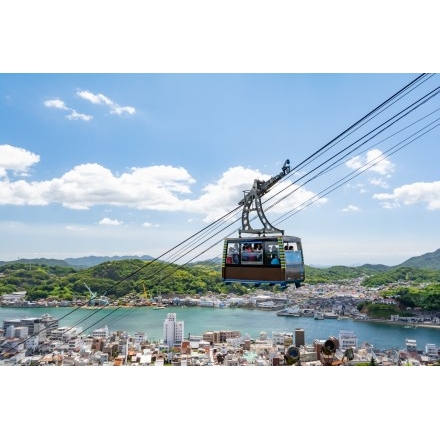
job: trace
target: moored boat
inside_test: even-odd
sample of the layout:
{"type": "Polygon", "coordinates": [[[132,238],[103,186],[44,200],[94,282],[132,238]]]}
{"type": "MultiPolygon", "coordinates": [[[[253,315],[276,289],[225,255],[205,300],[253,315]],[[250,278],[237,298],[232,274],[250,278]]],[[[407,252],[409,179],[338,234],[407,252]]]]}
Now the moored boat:
{"type": "Polygon", "coordinates": [[[277,313],[276,311],[277,316],[286,316],[297,317],[301,317],[301,314],[299,308],[295,307],[287,307],[287,308],[280,310],[277,313]]]}

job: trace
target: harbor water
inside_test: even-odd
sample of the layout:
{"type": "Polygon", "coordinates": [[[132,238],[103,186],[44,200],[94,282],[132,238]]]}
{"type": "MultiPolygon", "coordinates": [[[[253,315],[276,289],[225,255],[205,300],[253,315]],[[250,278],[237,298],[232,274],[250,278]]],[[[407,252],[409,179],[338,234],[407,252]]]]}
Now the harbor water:
{"type": "Polygon", "coordinates": [[[332,336],[338,337],[340,330],[350,330],[355,332],[358,338],[359,345],[366,342],[378,349],[386,349],[390,348],[405,349],[405,339],[416,339],[418,350],[424,350],[427,343],[432,343],[440,347],[440,328],[428,328],[420,326],[413,328],[406,328],[404,324],[383,323],[345,319],[340,320],[332,319],[316,320],[310,317],[277,316],[275,311],[271,311],[243,308],[182,307],[178,306],[161,309],[154,309],[150,307],[126,308],[113,308],[109,307],[92,309],[67,307],[51,308],[28,308],[0,307],[0,321],[24,317],[40,317],[46,313],[59,320],[59,326],[81,327],[84,334],[91,334],[94,330],[107,326],[110,331],[125,331],[131,334],[138,332],[145,332],[150,340],[156,341],[162,339],[163,324],[168,313],[176,313],[177,321],[183,321],[185,338],[191,335],[202,335],[205,331],[226,330],[238,330],[243,336],[248,334],[250,338],[257,339],[261,332],[266,332],[269,339],[273,332],[286,332],[295,333],[295,329],[304,329],[306,344],[312,344],[315,339],[325,340],[332,336]]]}

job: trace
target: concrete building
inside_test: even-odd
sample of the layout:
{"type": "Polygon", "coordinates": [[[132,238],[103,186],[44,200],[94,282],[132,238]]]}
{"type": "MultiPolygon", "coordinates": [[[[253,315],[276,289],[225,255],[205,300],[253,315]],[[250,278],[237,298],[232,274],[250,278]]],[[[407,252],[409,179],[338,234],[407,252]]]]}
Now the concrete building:
{"type": "Polygon", "coordinates": [[[163,339],[164,343],[170,347],[181,344],[184,338],[184,321],[177,321],[177,313],[168,313],[163,325],[163,339]]]}
{"type": "Polygon", "coordinates": [[[110,333],[107,325],[106,325],[102,328],[93,330],[92,336],[94,337],[92,338],[103,338],[107,339],[108,338],[110,333]]]}
{"type": "Polygon", "coordinates": [[[204,333],[203,334],[203,338],[205,341],[209,341],[211,344],[212,345],[220,343],[220,331],[208,331],[204,333]]]}
{"type": "Polygon", "coordinates": [[[305,346],[305,334],[304,329],[300,328],[296,328],[295,331],[295,346],[298,347],[305,346]]]}
{"type": "Polygon", "coordinates": [[[293,344],[293,333],[289,332],[272,332],[272,338],[273,344],[281,346],[289,346],[293,344]]]}
{"type": "Polygon", "coordinates": [[[353,348],[358,348],[358,338],[355,332],[351,330],[340,330],[339,334],[339,338],[340,350],[344,352],[346,349],[353,348]]]}
{"type": "MultiPolygon", "coordinates": [[[[6,333],[6,329],[13,324],[16,327],[28,327],[28,335],[34,335],[45,331],[49,331],[54,330],[58,328],[58,320],[53,318],[49,314],[44,314],[40,317],[26,317],[14,319],[7,319],[3,321],[3,329],[6,333]]],[[[44,334],[43,339],[46,338],[44,334]]]]}
{"type": "Polygon", "coordinates": [[[425,345],[425,351],[424,353],[430,356],[438,357],[438,351],[439,351],[435,343],[428,343],[426,344],[425,345]]]}
{"type": "Polygon", "coordinates": [[[6,338],[19,338],[23,339],[27,337],[28,335],[28,328],[26,327],[10,325],[11,326],[7,327],[6,332],[5,334],[6,338]]]}

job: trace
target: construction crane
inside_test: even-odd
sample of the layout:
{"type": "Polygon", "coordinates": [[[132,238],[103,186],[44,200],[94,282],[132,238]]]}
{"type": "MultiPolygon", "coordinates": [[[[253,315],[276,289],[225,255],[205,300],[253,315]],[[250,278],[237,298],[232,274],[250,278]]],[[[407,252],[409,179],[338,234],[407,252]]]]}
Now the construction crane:
{"type": "Polygon", "coordinates": [[[146,303],[146,305],[150,305],[151,303],[150,299],[151,299],[143,282],[142,287],[143,285],[143,290],[146,303]]]}

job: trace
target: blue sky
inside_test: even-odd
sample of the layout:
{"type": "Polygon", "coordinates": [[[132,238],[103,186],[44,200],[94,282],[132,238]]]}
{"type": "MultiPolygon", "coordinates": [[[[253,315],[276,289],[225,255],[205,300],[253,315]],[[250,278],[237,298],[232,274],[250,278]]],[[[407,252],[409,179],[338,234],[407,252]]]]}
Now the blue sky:
{"type": "MultiPolygon", "coordinates": [[[[279,173],[286,158],[295,167],[418,76],[420,74],[177,74],[27,74],[5,73],[0,75],[0,111],[2,118],[0,133],[0,260],[9,261],[21,258],[63,258],[93,255],[148,255],[158,257],[236,207],[245,190],[250,189],[255,178],[266,180],[279,173]]],[[[336,169],[308,182],[298,181],[303,186],[265,213],[273,225],[283,215],[288,218],[277,226],[302,238],[306,265],[357,265],[366,263],[399,264],[408,258],[439,249],[438,226],[440,218],[439,129],[435,128],[388,157],[383,153],[438,118],[439,97],[436,96],[413,113],[362,146],[343,160],[336,169]],[[295,208],[361,168],[375,156],[381,161],[295,214],[288,214],[295,208]],[[409,126],[422,117],[426,117],[422,122],[409,126]]],[[[436,75],[309,166],[291,173],[286,186],[305,176],[331,156],[399,112],[409,104],[440,85],[436,75]]],[[[221,245],[213,242],[203,259],[220,255],[221,245]]],[[[240,224],[236,223],[218,237],[235,235],[240,224]]]]}

